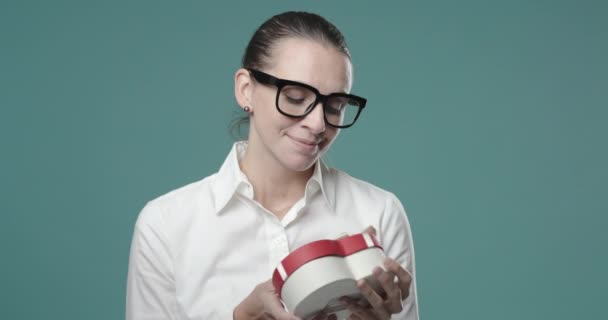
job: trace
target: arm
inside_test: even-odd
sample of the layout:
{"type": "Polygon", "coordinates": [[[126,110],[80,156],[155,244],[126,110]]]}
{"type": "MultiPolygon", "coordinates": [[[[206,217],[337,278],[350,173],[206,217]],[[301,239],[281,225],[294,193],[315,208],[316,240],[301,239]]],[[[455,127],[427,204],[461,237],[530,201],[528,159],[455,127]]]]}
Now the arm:
{"type": "Polygon", "coordinates": [[[135,226],[131,246],[128,271],[126,303],[126,320],[138,320],[177,319],[178,309],[176,298],[172,259],[167,240],[162,228],[162,218],[160,209],[152,203],[148,203],[141,212],[135,226]]]}
{"type": "Polygon", "coordinates": [[[411,282],[409,291],[409,295],[403,302],[403,312],[393,315],[392,319],[415,320],[419,320],[415,270],[415,260],[413,240],[409,222],[403,206],[397,197],[391,193],[386,205],[385,211],[380,221],[379,230],[380,241],[385,250],[385,254],[399,263],[411,276],[411,282]]]}
{"type": "MultiPolygon", "coordinates": [[[[361,319],[372,320],[390,319],[399,320],[419,320],[416,291],[413,243],[408,221],[401,203],[394,195],[390,194],[385,205],[385,208],[379,222],[379,240],[387,257],[384,262],[384,269],[378,267],[374,269],[373,274],[376,279],[381,285],[384,292],[384,296],[375,291],[367,281],[358,281],[357,286],[369,304],[368,307],[360,305],[358,301],[343,297],[342,301],[352,313],[361,319]]],[[[371,225],[365,232],[377,233],[371,225]]]]}

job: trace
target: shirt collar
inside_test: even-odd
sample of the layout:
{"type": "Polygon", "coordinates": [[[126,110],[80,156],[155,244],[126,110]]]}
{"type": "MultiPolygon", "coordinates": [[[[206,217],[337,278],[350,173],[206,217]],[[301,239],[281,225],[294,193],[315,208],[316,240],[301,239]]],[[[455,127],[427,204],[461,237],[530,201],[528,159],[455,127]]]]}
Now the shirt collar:
{"type": "MultiPolygon", "coordinates": [[[[216,213],[220,214],[232,198],[239,192],[245,195],[249,194],[253,195],[252,187],[246,176],[241,170],[239,164],[239,159],[243,156],[247,146],[247,141],[237,141],[233,146],[227,157],[217,173],[213,182],[212,189],[216,213]]],[[[329,209],[334,212],[333,202],[334,198],[333,185],[331,182],[331,171],[321,159],[315,163],[315,168],[312,175],[307,184],[305,194],[306,200],[320,188],[323,197],[329,209]]]]}
{"type": "Polygon", "coordinates": [[[333,201],[333,196],[329,195],[333,194],[331,186],[331,175],[329,169],[322,159],[320,159],[315,163],[315,168],[312,175],[307,184],[305,197],[308,202],[308,197],[314,194],[315,190],[310,188],[320,188],[323,197],[331,211],[334,212],[333,201]],[[314,184],[317,187],[313,187],[314,184]]]}

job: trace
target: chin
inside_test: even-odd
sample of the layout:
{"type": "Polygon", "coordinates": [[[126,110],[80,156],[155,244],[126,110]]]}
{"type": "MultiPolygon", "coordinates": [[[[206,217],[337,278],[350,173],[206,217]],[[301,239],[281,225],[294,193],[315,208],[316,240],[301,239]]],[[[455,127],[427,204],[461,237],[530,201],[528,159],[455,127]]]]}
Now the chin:
{"type": "Polygon", "coordinates": [[[294,154],[286,157],[282,161],[285,167],[291,170],[301,172],[305,171],[309,169],[314,166],[319,157],[318,156],[313,158],[303,156],[298,154],[294,154]]]}

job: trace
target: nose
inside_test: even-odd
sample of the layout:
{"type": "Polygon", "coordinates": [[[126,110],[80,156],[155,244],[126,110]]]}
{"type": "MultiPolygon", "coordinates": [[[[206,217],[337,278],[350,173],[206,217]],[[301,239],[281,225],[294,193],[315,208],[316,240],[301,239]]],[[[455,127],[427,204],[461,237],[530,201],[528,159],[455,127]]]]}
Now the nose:
{"type": "Polygon", "coordinates": [[[313,134],[319,134],[325,132],[326,126],[324,115],[324,109],[323,104],[320,100],[314,107],[312,111],[302,120],[302,124],[310,129],[313,134]]]}

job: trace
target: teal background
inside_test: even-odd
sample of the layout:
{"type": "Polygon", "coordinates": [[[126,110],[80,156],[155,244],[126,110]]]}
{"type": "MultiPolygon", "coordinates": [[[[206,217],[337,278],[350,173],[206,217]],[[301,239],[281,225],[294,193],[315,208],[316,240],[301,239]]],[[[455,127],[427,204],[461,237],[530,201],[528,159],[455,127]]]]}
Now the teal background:
{"type": "Polygon", "coordinates": [[[370,100],[357,126],[343,131],[326,158],[329,163],[397,194],[407,209],[415,237],[421,319],[604,319],[608,263],[607,249],[608,111],[608,3],[604,1],[329,1],[323,2],[253,1],[0,1],[0,185],[1,319],[124,319],[125,284],[131,233],[139,210],[152,198],[217,171],[232,143],[227,124],[238,113],[233,94],[233,76],[250,35],[268,16],[293,8],[319,12],[342,29],[352,50],[355,69],[354,91],[370,100]]]}

